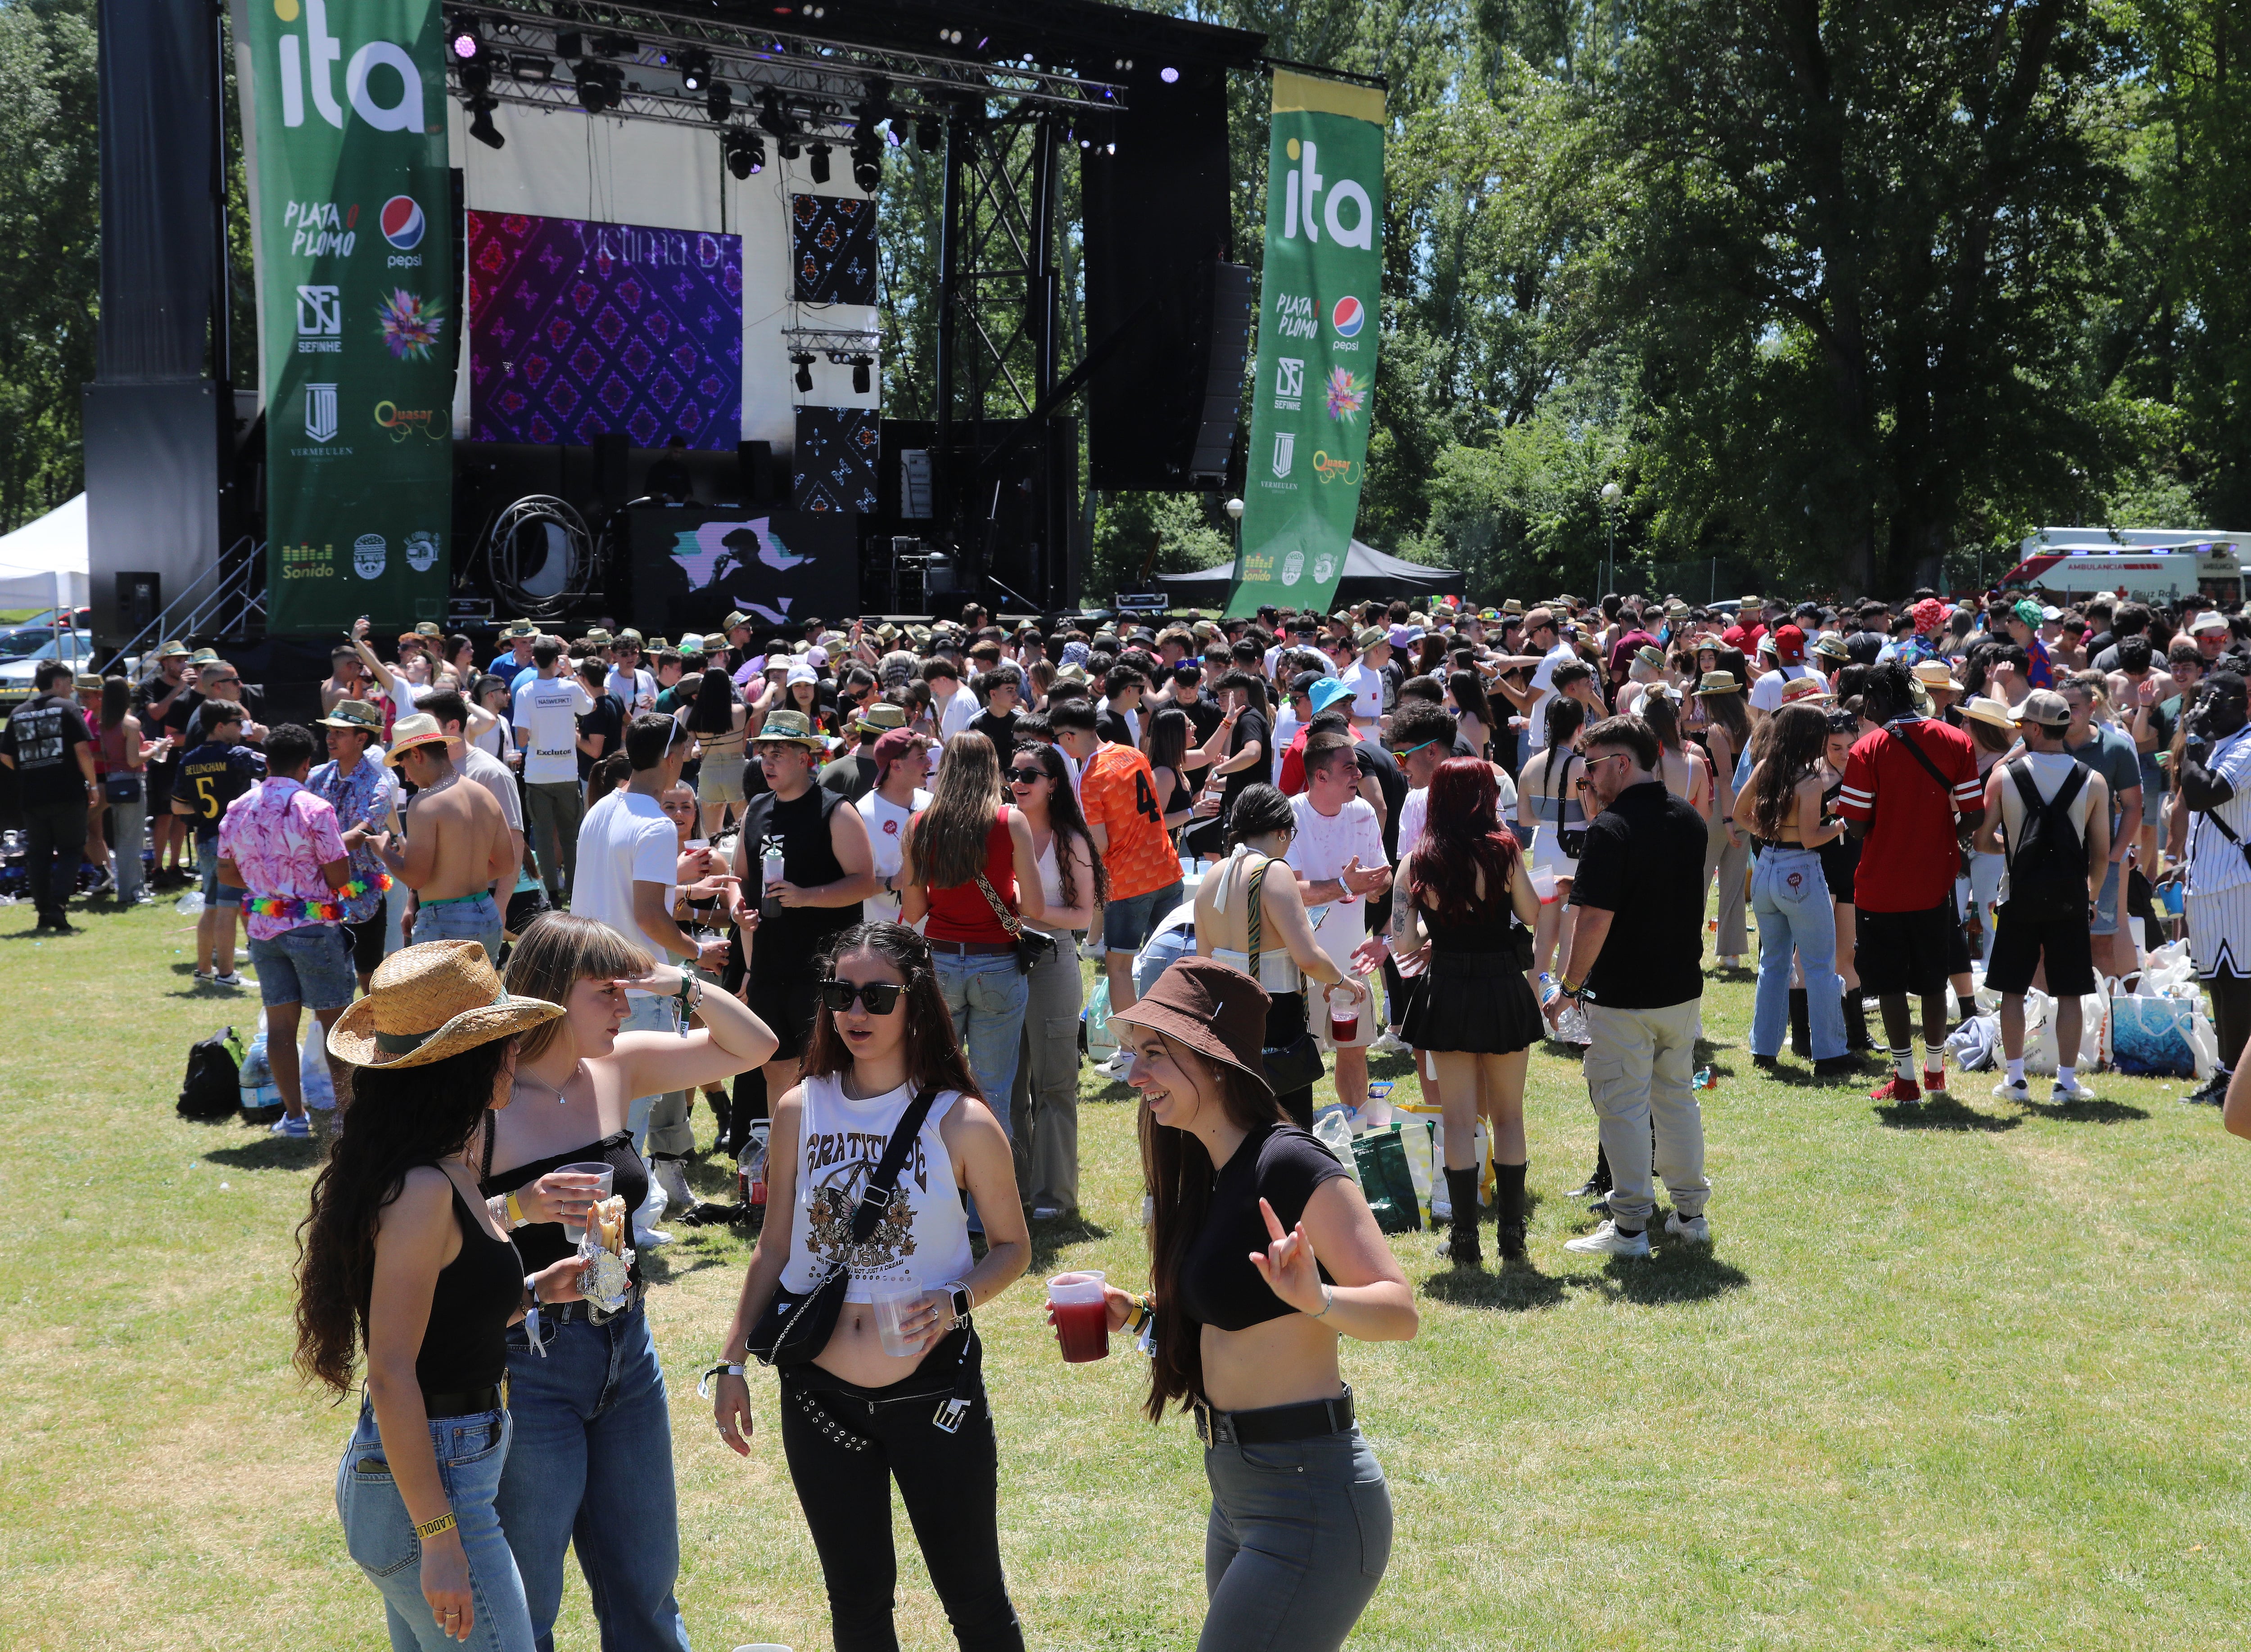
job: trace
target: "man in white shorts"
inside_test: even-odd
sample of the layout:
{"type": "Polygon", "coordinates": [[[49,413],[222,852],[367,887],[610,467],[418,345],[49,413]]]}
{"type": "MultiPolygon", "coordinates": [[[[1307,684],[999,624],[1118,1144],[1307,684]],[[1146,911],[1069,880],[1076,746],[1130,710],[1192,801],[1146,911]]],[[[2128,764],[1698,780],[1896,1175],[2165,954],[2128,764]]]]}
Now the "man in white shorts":
{"type": "MultiPolygon", "coordinates": [[[[1360,774],[1351,735],[1320,728],[1309,736],[1305,754],[1306,791],[1292,801],[1298,826],[1287,855],[1322,950],[1347,978],[1356,973],[1353,955],[1367,938],[1367,896],[1382,894],[1391,880],[1381,822],[1374,808],[1357,794],[1360,774]]],[[[1356,1009],[1357,1026],[1350,1040],[1334,1040],[1325,1000],[1308,1002],[1308,1024],[1325,1049],[1334,1053],[1334,1075],[1339,1101],[1357,1110],[1367,1106],[1368,1050],[1382,1030],[1375,1014],[1373,982],[1363,980],[1369,994],[1356,1009]]]]}

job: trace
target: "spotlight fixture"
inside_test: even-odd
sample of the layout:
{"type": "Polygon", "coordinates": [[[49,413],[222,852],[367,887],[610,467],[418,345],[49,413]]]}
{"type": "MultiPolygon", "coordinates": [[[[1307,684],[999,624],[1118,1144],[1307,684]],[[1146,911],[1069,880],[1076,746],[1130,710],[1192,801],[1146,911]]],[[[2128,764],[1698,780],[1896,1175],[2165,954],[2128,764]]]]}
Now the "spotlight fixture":
{"type": "Polygon", "coordinates": [[[518,54],[509,57],[509,65],[511,73],[519,80],[542,82],[549,80],[552,73],[553,63],[546,57],[536,54],[518,54]]]}
{"type": "Polygon", "coordinates": [[[473,59],[461,63],[459,72],[460,82],[463,91],[473,99],[481,97],[489,91],[492,72],[490,64],[486,61],[473,59]]]}
{"type": "Polygon", "coordinates": [[[580,105],[588,114],[597,114],[616,107],[620,100],[623,86],[623,75],[614,66],[585,59],[573,66],[580,105]]]}
{"type": "Polygon", "coordinates": [[[863,128],[853,142],[850,151],[855,183],[865,194],[873,195],[880,186],[882,180],[882,141],[871,128],[863,128]]]}
{"type": "Polygon", "coordinates": [[[938,32],[938,40],[943,44],[959,45],[963,40],[963,31],[958,29],[941,29],[938,32]]]}
{"type": "Polygon", "coordinates": [[[1167,66],[1160,68],[1159,77],[1161,81],[1168,85],[1177,83],[1181,77],[1180,72],[1176,67],[1167,66]]]}
{"type": "Polygon", "coordinates": [[[809,146],[808,162],[810,179],[816,185],[828,183],[831,175],[830,162],[832,146],[822,141],[815,141],[809,146]]]}
{"type": "Polygon", "coordinates": [[[779,93],[772,86],[767,86],[759,94],[757,124],[766,132],[779,138],[787,135],[791,128],[782,108],[779,93]]]}
{"type": "Polygon", "coordinates": [[[711,83],[712,66],[710,55],[700,50],[691,50],[681,55],[680,66],[683,90],[692,93],[703,91],[711,83]]]}
{"type": "Polygon", "coordinates": [[[871,357],[862,353],[850,357],[853,391],[858,394],[867,394],[870,388],[870,370],[873,362],[871,357]]]}
{"type": "Polygon", "coordinates": [[[483,143],[497,150],[504,147],[507,139],[493,124],[492,114],[498,106],[497,100],[487,95],[473,96],[466,106],[471,116],[468,130],[470,135],[483,143]]]}
{"type": "Polygon", "coordinates": [[[615,33],[605,33],[595,36],[592,42],[592,50],[597,56],[612,59],[635,56],[638,50],[635,41],[629,36],[615,33]]]}
{"type": "Polygon", "coordinates": [[[814,358],[810,353],[800,351],[792,355],[789,358],[796,369],[793,379],[794,385],[800,392],[810,392],[813,388],[812,363],[814,358]]]}
{"type": "Polygon", "coordinates": [[[474,25],[463,22],[448,31],[447,44],[449,52],[457,61],[467,63],[478,58],[484,51],[483,44],[474,25]]]}
{"type": "Polygon", "coordinates": [[[745,181],[763,169],[766,160],[764,139],[755,132],[736,131],[728,134],[724,142],[724,153],[729,170],[737,180],[745,181]]]}
{"type": "Polygon", "coordinates": [[[914,128],[914,139],[917,148],[924,154],[934,154],[939,148],[941,133],[938,122],[934,115],[925,114],[917,120],[914,128]]]}
{"type": "Polygon", "coordinates": [[[732,95],[731,86],[724,81],[714,80],[710,83],[705,94],[705,104],[708,118],[716,125],[725,125],[732,112],[732,95]]]}

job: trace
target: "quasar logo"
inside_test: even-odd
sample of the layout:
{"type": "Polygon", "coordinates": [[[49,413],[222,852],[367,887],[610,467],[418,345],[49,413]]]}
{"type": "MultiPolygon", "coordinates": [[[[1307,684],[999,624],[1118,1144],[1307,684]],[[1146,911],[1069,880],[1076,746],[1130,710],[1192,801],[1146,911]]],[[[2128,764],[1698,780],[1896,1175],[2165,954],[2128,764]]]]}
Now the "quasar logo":
{"type": "Polygon", "coordinates": [[[381,232],[391,246],[401,252],[412,251],[419,245],[426,231],[426,218],[419,204],[410,196],[399,195],[389,198],[382,207],[379,219],[381,232]]]}
{"type": "Polygon", "coordinates": [[[1340,337],[1351,338],[1357,336],[1362,329],[1366,317],[1365,307],[1356,297],[1347,295],[1338,300],[1332,311],[1332,326],[1340,337]]]}

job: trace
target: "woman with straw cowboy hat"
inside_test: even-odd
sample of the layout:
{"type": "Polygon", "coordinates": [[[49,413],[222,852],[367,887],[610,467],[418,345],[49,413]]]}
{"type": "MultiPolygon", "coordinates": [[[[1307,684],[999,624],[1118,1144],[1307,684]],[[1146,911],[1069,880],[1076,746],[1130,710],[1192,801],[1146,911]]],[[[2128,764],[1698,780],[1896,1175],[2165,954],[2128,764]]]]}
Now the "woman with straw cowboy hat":
{"type": "Polygon", "coordinates": [[[353,1117],[314,1185],[298,1275],[296,1365],[308,1377],[348,1393],[357,1351],[365,1352],[365,1397],[336,1475],[336,1501],[350,1552],[384,1597],[392,1645],[433,1649],[458,1642],[503,1652],[530,1652],[534,1643],[522,1584],[492,1503],[511,1435],[503,1388],[506,1328],[542,1304],[577,1300],[580,1264],[573,1255],[528,1276],[515,1246],[495,1225],[465,1158],[483,1114],[509,1104],[518,1036],[564,1013],[556,1004],[508,994],[477,943],[452,941],[405,948],[377,966],[369,994],[346,1010],[329,1033],[330,1054],[357,1068],[353,1117]]]}

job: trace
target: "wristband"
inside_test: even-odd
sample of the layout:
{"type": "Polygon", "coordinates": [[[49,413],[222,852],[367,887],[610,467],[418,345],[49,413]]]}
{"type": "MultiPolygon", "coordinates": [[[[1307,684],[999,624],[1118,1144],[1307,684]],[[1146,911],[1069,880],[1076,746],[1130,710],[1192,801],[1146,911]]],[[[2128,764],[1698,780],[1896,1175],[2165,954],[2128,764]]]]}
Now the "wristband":
{"type": "Polygon", "coordinates": [[[426,1540],[455,1528],[456,1521],[454,1513],[450,1510],[430,1521],[414,1525],[413,1531],[418,1538],[426,1540]]]}
{"type": "Polygon", "coordinates": [[[512,1227],[526,1225],[527,1219],[523,1211],[516,1192],[511,1191],[505,1195],[504,1206],[507,1220],[512,1227]]]}
{"type": "Polygon", "coordinates": [[[1324,1306],[1320,1312],[1310,1317],[1317,1320],[1326,1318],[1333,1305],[1334,1296],[1334,1288],[1325,1282],[1322,1286],[1324,1306]]]}
{"type": "Polygon", "coordinates": [[[696,1392],[699,1398],[709,1398],[709,1383],[715,1376],[724,1375],[745,1378],[747,1367],[743,1364],[722,1360],[704,1371],[699,1379],[696,1392]]]}

